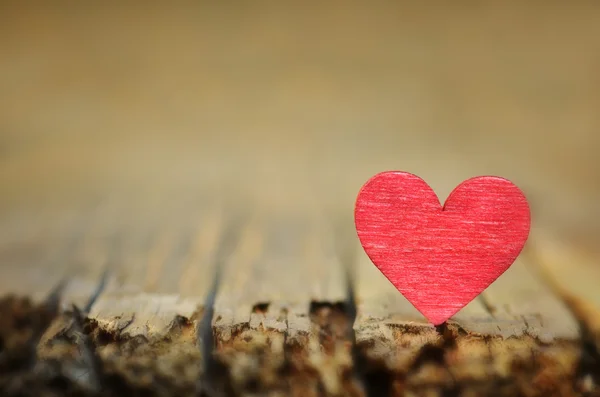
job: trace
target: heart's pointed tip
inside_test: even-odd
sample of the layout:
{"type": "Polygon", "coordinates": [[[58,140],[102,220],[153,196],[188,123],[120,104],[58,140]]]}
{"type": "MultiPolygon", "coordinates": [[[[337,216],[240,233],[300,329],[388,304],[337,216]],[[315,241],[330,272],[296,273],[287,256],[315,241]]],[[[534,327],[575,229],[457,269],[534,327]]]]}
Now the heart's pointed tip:
{"type": "Polygon", "coordinates": [[[451,312],[453,313],[433,313],[426,315],[425,314],[425,318],[429,321],[428,322],[434,326],[439,326],[447,322],[455,313],[455,311],[451,312]]]}
{"type": "Polygon", "coordinates": [[[428,321],[434,326],[439,326],[445,323],[449,318],[445,318],[441,319],[439,318],[433,319],[429,319],[428,317],[428,321]]]}

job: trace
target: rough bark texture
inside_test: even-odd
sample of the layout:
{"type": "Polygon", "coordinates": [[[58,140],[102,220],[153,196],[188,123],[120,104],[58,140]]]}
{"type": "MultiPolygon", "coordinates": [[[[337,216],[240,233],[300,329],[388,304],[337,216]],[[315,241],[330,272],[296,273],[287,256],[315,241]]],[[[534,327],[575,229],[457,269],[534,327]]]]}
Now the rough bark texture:
{"type": "MultiPolygon", "coordinates": [[[[594,392],[598,374],[597,354],[586,345],[571,340],[545,344],[530,336],[504,339],[467,332],[455,323],[436,328],[425,326],[389,327],[393,339],[377,338],[352,344],[348,332],[348,318],[346,307],[326,304],[314,304],[310,316],[311,328],[321,337],[311,346],[310,335],[296,335],[294,340],[288,340],[289,330],[263,327],[230,330],[228,342],[215,346],[214,360],[207,369],[207,376],[201,377],[202,359],[197,343],[196,326],[199,317],[177,318],[162,338],[151,340],[125,337],[121,331],[99,327],[97,322],[79,316],[76,312],[59,315],[45,304],[35,305],[25,298],[8,297],[0,300],[2,316],[0,328],[0,391],[7,396],[67,395],[72,396],[130,395],[171,396],[184,395],[262,395],[335,396],[416,395],[573,396],[594,392]],[[321,350],[326,356],[315,362],[314,350],[321,350]],[[354,356],[349,360],[346,352],[353,350],[354,356]]],[[[253,314],[264,315],[258,307],[253,314]]],[[[224,329],[215,332],[218,339],[224,329]]]]}

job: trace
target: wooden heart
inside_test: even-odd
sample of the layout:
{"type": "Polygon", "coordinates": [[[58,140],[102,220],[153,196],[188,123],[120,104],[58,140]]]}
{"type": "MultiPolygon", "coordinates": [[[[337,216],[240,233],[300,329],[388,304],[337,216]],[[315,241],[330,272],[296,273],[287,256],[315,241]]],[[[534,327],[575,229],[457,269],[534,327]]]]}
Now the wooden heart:
{"type": "Polygon", "coordinates": [[[510,267],[520,253],[528,237],[530,228],[530,210],[526,198],[519,188],[506,179],[489,176],[476,177],[465,181],[455,188],[442,207],[435,193],[420,177],[404,172],[384,172],[373,177],[362,187],[358,195],[355,208],[355,223],[358,236],[365,251],[374,264],[405,297],[434,325],[439,325],[448,319],[475,298],[510,267]]]}

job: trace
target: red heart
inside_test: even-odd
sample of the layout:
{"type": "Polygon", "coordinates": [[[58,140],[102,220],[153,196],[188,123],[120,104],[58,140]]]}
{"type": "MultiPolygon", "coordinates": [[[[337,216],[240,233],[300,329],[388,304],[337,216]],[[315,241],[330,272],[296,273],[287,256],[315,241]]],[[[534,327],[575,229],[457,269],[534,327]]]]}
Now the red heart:
{"type": "Polygon", "coordinates": [[[443,323],[476,297],[510,267],[521,251],[528,237],[530,228],[530,211],[526,198],[519,188],[506,179],[489,176],[475,177],[462,183],[450,194],[443,208],[434,192],[420,177],[404,172],[384,172],[373,177],[363,186],[358,195],[355,210],[355,223],[358,236],[365,251],[375,265],[408,300],[435,326],[443,323]]]}

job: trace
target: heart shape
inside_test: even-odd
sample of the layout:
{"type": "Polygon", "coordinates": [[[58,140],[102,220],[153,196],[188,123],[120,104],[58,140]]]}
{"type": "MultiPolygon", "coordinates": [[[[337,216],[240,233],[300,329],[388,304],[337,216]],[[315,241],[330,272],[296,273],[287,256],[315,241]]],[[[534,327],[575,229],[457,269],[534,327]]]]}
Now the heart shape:
{"type": "Polygon", "coordinates": [[[530,228],[530,210],[526,198],[519,188],[504,178],[488,176],[476,177],[463,182],[452,191],[443,207],[433,190],[420,178],[412,174],[403,172],[383,172],[372,177],[361,189],[358,195],[355,208],[355,223],[358,236],[365,251],[374,264],[403,295],[435,326],[443,323],[476,297],[510,267],[520,253],[528,237],[530,228]]]}

